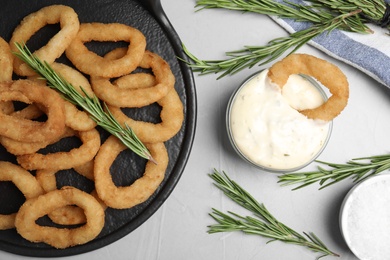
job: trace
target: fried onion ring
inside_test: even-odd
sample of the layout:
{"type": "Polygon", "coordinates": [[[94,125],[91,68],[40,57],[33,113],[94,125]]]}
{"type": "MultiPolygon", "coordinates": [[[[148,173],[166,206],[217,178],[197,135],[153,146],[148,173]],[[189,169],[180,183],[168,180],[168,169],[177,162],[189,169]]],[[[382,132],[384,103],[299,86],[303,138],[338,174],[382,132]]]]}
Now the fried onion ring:
{"type": "Polygon", "coordinates": [[[304,54],[291,54],[280,61],[275,63],[269,70],[268,75],[271,81],[275,83],[282,88],[285,84],[291,74],[304,74],[313,77],[323,84],[330,92],[332,94],[327,101],[317,108],[301,110],[299,112],[311,119],[318,119],[326,121],[330,121],[341,113],[348,103],[349,93],[349,85],[346,77],[342,71],[336,66],[326,61],[310,55],[304,54]]]}
{"type": "MultiPolygon", "coordinates": [[[[33,175],[21,167],[12,163],[4,161],[0,161],[0,181],[10,181],[15,184],[16,187],[22,192],[26,199],[34,198],[44,193],[44,191],[33,175]]],[[[12,213],[10,214],[0,214],[0,230],[10,229],[15,227],[15,221],[16,213],[12,213]]]]}
{"type": "MultiPolygon", "coordinates": [[[[63,207],[55,209],[48,214],[48,216],[54,223],[64,225],[70,225],[81,224],[86,222],[86,218],[84,213],[82,209],[78,207],[72,205],[68,205],[63,207]]],[[[57,189],[56,176],[57,170],[38,170],[36,173],[36,178],[39,183],[46,193],[57,189]]]]}
{"type": "MultiPolygon", "coordinates": [[[[87,222],[87,219],[82,208],[72,205],[69,205],[62,207],[52,211],[52,212],[48,214],[49,217],[54,223],[62,225],[76,225],[83,224],[87,222]]],[[[92,190],[91,194],[100,204],[104,211],[108,207],[101,201],[96,192],[96,190],[92,190]]]]}
{"type": "Polygon", "coordinates": [[[114,77],[118,77],[129,73],[136,69],[142,58],[146,47],[146,40],[144,35],[137,29],[124,24],[114,23],[107,24],[99,23],[81,23],[79,32],[76,37],[65,51],[66,55],[76,68],[87,74],[92,75],[111,78],[114,77]],[[83,43],[91,41],[124,41],[129,43],[126,54],[121,58],[113,60],[108,60],[89,50],[83,43]]]}
{"type": "MultiPolygon", "coordinates": [[[[65,50],[76,36],[79,30],[80,24],[76,12],[70,7],[62,5],[52,5],[50,6],[44,7],[36,12],[32,13],[25,17],[14,31],[10,41],[10,47],[13,52],[18,52],[15,43],[25,43],[40,29],[49,24],[53,24],[60,23],[61,30],[49,40],[47,44],[34,52],[36,56],[47,63],[51,64],[64,53],[65,50]]],[[[36,73],[26,64],[19,59],[15,59],[14,64],[14,72],[21,76],[31,76],[36,73]]]]}
{"type": "MultiPolygon", "coordinates": [[[[86,222],[86,217],[82,208],[72,205],[68,205],[57,209],[49,213],[48,216],[53,222],[62,225],[73,225],[82,224],[86,222]]],[[[36,173],[36,178],[38,182],[46,193],[57,189],[56,175],[57,171],[55,170],[38,170],[36,173]]],[[[94,189],[91,193],[92,197],[93,195],[105,210],[106,209],[105,205],[100,199],[94,189]]],[[[93,171],[91,174],[93,175],[93,171]]]]}
{"type": "Polygon", "coordinates": [[[49,169],[60,170],[73,168],[75,166],[83,164],[93,159],[100,147],[100,134],[95,128],[88,131],[82,131],[76,132],[83,144],[79,148],[74,148],[68,152],[60,152],[45,154],[36,153],[21,155],[17,156],[17,160],[20,165],[24,168],[28,170],[45,169],[49,169]]]}
{"type": "MultiPolygon", "coordinates": [[[[64,133],[65,127],[64,101],[57,92],[49,88],[40,86],[38,84],[28,80],[18,80],[11,83],[0,83],[0,91],[7,89],[8,92],[22,93],[23,96],[18,94],[22,102],[29,103],[37,103],[41,105],[48,118],[45,122],[41,122],[23,119],[0,113],[0,134],[18,141],[33,142],[42,142],[55,139],[64,133]],[[24,96],[27,98],[22,98],[24,96]]],[[[2,101],[10,101],[3,98],[2,101]]]]}
{"type": "Polygon", "coordinates": [[[9,45],[4,39],[0,37],[0,66],[1,70],[0,77],[0,82],[6,81],[10,81],[12,80],[14,56],[13,56],[9,45]]]}
{"type": "Polygon", "coordinates": [[[67,186],[59,190],[54,190],[34,198],[27,200],[20,208],[15,219],[15,226],[18,233],[27,240],[34,242],[44,242],[56,248],[65,248],[86,243],[97,237],[101,231],[104,225],[104,220],[105,216],[104,211],[97,200],[91,195],[75,188],[67,186]],[[37,219],[48,214],[56,209],[63,207],[68,205],[76,205],[83,209],[87,220],[86,224],[76,228],[59,228],[47,226],[41,226],[36,223],[37,219]]]}
{"type": "MultiPolygon", "coordinates": [[[[164,97],[170,90],[174,88],[175,78],[170,68],[169,64],[158,55],[146,50],[139,67],[146,69],[151,69],[155,77],[155,82],[144,73],[135,73],[124,76],[115,81],[119,84],[111,83],[109,78],[94,76],[96,77],[91,77],[91,84],[94,92],[100,99],[111,105],[121,107],[142,107],[153,103],[164,97]]],[[[123,57],[126,53],[126,48],[117,48],[105,55],[104,58],[108,60],[114,60],[123,57]]]]}
{"type": "Polygon", "coordinates": [[[73,136],[75,135],[75,131],[69,128],[66,128],[65,132],[59,137],[57,139],[46,142],[23,142],[17,141],[8,137],[0,136],[0,142],[8,152],[14,155],[21,155],[32,154],[49,145],[57,142],[64,138],[73,136]]]}
{"type": "Polygon", "coordinates": [[[162,143],[146,144],[152,155],[158,162],[158,164],[148,161],[146,164],[144,175],[129,186],[117,187],[114,183],[110,171],[110,167],[120,152],[127,148],[115,137],[111,135],[103,144],[96,157],[94,167],[95,187],[99,197],[109,207],[120,209],[129,208],[139,204],[147,200],[156,190],[164,178],[169,159],[165,145],[162,143]]]}
{"type": "Polygon", "coordinates": [[[161,122],[156,124],[150,122],[138,121],[131,118],[126,115],[119,107],[108,105],[107,106],[109,110],[118,121],[118,122],[124,126],[127,125],[131,127],[141,141],[149,143],[163,142],[173,137],[180,129],[184,120],[184,116],[183,105],[178,94],[175,89],[171,89],[168,94],[157,102],[162,108],[160,114],[161,122]]]}
{"type": "MultiPolygon", "coordinates": [[[[0,67],[1,71],[0,76],[0,82],[12,81],[13,68],[13,64],[14,56],[13,56],[10,48],[8,43],[2,38],[0,36],[0,67]]],[[[5,102],[1,101],[0,102],[0,112],[7,114],[11,113],[13,110],[13,105],[12,101],[5,102]]]]}

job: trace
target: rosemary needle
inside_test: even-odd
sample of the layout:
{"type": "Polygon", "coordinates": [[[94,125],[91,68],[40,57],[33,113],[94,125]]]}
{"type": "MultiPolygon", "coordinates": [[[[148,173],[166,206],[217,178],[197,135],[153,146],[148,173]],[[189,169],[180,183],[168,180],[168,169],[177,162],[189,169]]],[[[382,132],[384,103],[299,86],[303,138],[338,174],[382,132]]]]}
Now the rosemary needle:
{"type": "Polygon", "coordinates": [[[321,240],[314,233],[304,233],[302,235],[280,222],[267,210],[265,206],[257,201],[245,190],[234,181],[224,172],[221,173],[214,169],[214,172],[210,176],[215,182],[215,186],[219,188],[225,195],[244,208],[252,212],[254,216],[248,216],[244,217],[238,214],[231,212],[225,213],[213,208],[210,216],[219,224],[210,225],[208,233],[211,233],[237,231],[241,231],[245,233],[259,235],[271,240],[268,242],[279,241],[289,243],[306,247],[315,252],[321,254],[317,259],[326,256],[339,256],[339,255],[329,250],[321,240]]]}
{"type": "MultiPolygon", "coordinates": [[[[27,46],[15,43],[16,46],[19,51],[14,54],[22,60],[41,76],[47,80],[49,86],[62,94],[63,98],[74,104],[79,106],[89,113],[91,118],[100,126],[111,134],[115,136],[122,141],[123,144],[135,153],[141,157],[151,161],[157,163],[153,158],[148,150],[145,146],[139,139],[134,132],[129,126],[122,127],[109,111],[107,107],[105,107],[107,112],[105,112],[99,100],[96,96],[90,96],[84,91],[84,96],[77,91],[73,86],[54,71],[48,63],[42,61],[30,52],[27,46]]],[[[82,90],[84,89],[80,86],[82,90]]]]}
{"type": "Polygon", "coordinates": [[[324,188],[339,182],[348,178],[352,178],[353,182],[359,182],[367,178],[380,173],[386,170],[390,169],[390,154],[380,155],[353,159],[344,164],[330,163],[329,162],[317,161],[319,163],[330,167],[330,169],[326,169],[320,166],[314,171],[290,173],[281,175],[280,174],[278,183],[282,183],[282,186],[291,185],[299,185],[292,190],[299,189],[315,183],[317,183],[321,186],[320,189],[324,188]]]}

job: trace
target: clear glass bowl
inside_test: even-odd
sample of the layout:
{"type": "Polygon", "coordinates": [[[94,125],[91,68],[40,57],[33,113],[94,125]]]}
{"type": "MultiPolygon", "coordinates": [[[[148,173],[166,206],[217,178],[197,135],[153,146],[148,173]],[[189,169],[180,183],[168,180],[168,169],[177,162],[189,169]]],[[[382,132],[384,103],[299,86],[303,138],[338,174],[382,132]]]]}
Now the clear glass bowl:
{"type": "MultiPolygon", "coordinates": [[[[250,76],[245,80],[243,82],[233,93],[230,98],[227,106],[226,115],[226,127],[229,140],[236,153],[243,159],[247,162],[256,167],[263,170],[271,172],[282,173],[291,172],[296,171],[306,166],[315,160],[322,152],[326,146],[330,138],[332,130],[333,124],[332,120],[329,123],[329,127],[328,131],[327,136],[322,146],[318,151],[311,159],[304,163],[292,168],[271,168],[254,162],[246,155],[240,150],[236,143],[232,132],[231,125],[231,113],[232,107],[238,94],[243,87],[251,80],[263,71],[258,71],[250,76]]],[[[328,98],[326,93],[319,83],[309,76],[305,75],[300,75],[309,81],[313,86],[317,87],[325,102],[328,98]]]]}

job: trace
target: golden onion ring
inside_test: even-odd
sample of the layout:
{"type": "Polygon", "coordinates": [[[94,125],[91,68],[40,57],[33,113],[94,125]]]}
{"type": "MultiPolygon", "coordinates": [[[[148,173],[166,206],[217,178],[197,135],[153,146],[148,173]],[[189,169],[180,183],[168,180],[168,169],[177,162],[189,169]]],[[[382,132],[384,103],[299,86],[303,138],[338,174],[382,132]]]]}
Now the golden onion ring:
{"type": "Polygon", "coordinates": [[[97,200],[91,195],[76,188],[67,186],[59,190],[54,190],[34,198],[27,200],[20,208],[15,219],[15,226],[18,233],[27,240],[34,242],[44,242],[56,248],[65,248],[86,243],[97,237],[101,231],[104,225],[104,220],[105,216],[104,211],[97,200]],[[70,205],[76,205],[84,210],[87,222],[82,226],[74,228],[59,228],[47,226],[42,226],[36,223],[36,220],[44,216],[57,209],[70,205]]]}
{"type": "MultiPolygon", "coordinates": [[[[64,53],[65,50],[76,36],[79,30],[80,24],[78,18],[78,16],[72,8],[64,5],[52,5],[50,6],[44,7],[36,12],[30,14],[24,18],[14,31],[10,41],[10,47],[13,52],[19,52],[15,44],[16,43],[25,43],[40,29],[49,24],[53,24],[60,23],[61,30],[49,40],[46,45],[35,51],[34,53],[38,58],[51,64],[64,53]]],[[[15,59],[13,67],[15,73],[21,76],[31,76],[36,74],[29,66],[19,59],[15,59]]]]}
{"type": "Polygon", "coordinates": [[[317,119],[329,121],[339,115],[347,105],[349,96],[349,85],[346,77],[342,71],[336,66],[326,61],[310,55],[304,54],[290,54],[290,55],[278,62],[277,62],[269,69],[268,76],[272,81],[282,88],[285,84],[291,74],[305,74],[313,77],[323,84],[330,92],[332,94],[327,101],[317,108],[298,111],[311,119],[317,119]]]}
{"type": "Polygon", "coordinates": [[[131,185],[118,187],[114,183],[110,172],[110,168],[115,159],[121,151],[125,150],[126,148],[116,137],[110,136],[102,145],[95,159],[94,171],[95,187],[99,197],[107,206],[118,209],[130,208],[147,200],[157,189],[164,178],[169,159],[165,145],[162,143],[147,144],[147,147],[150,151],[152,155],[158,162],[158,164],[148,161],[146,165],[145,171],[142,177],[138,179],[131,185]]]}
{"type": "Polygon", "coordinates": [[[137,29],[124,24],[114,23],[107,24],[99,23],[81,23],[79,33],[66,50],[66,55],[76,68],[87,74],[92,75],[111,78],[114,77],[118,77],[129,73],[136,69],[142,58],[146,47],[146,40],[144,35],[137,29]],[[108,60],[89,50],[83,43],[91,41],[124,41],[129,43],[126,54],[121,58],[113,60],[108,60]]]}

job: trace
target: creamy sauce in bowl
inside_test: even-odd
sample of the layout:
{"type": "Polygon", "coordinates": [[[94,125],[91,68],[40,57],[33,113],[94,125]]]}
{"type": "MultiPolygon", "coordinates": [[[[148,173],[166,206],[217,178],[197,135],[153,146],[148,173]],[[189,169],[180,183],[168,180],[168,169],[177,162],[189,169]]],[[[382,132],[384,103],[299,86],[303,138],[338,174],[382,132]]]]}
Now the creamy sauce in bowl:
{"type": "Polygon", "coordinates": [[[297,111],[297,109],[314,108],[322,104],[326,99],[325,93],[311,81],[299,75],[291,75],[283,90],[278,86],[270,81],[267,76],[268,70],[264,70],[247,80],[234,94],[229,103],[227,114],[227,126],[230,140],[238,153],[245,159],[255,165],[273,171],[284,171],[295,170],[304,166],[316,158],[325,146],[329,137],[331,129],[331,122],[309,119],[297,111]]]}

